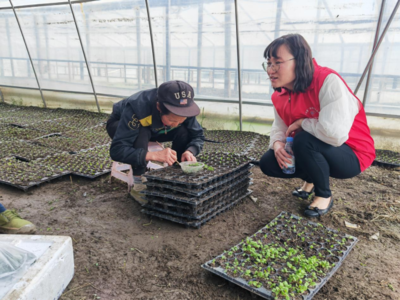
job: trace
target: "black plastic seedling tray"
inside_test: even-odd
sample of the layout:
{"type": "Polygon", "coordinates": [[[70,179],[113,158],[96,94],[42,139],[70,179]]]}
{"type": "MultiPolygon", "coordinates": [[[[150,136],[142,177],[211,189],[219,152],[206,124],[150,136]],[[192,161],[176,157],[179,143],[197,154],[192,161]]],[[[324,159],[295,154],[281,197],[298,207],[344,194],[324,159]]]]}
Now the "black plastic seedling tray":
{"type": "MultiPolygon", "coordinates": [[[[327,270],[324,277],[317,277],[316,281],[316,285],[301,294],[295,294],[294,298],[290,295],[290,299],[299,299],[308,300],[312,299],[325,283],[329,280],[342,264],[344,260],[359,240],[355,237],[344,234],[340,234],[336,231],[286,212],[282,212],[273,220],[269,224],[258,231],[250,237],[250,243],[254,242],[263,245],[269,245],[276,248],[283,247],[284,255],[295,258],[292,256],[288,255],[287,246],[291,239],[285,238],[285,234],[294,234],[298,231],[290,231],[294,228],[285,226],[285,222],[294,222],[291,224],[298,224],[296,229],[300,231],[305,228],[311,228],[309,232],[304,234],[305,241],[292,240],[292,243],[298,242],[304,246],[295,249],[300,249],[299,255],[303,253],[305,258],[316,257],[321,257],[317,254],[329,252],[324,258],[329,261],[334,261],[334,266],[327,270]],[[322,243],[321,234],[317,235],[322,231],[329,233],[330,239],[326,239],[322,243]]],[[[268,258],[267,264],[263,264],[256,265],[252,264],[252,256],[243,251],[248,240],[246,239],[229,250],[202,265],[203,268],[227,280],[244,288],[257,295],[266,299],[285,299],[283,295],[277,296],[273,294],[272,289],[265,288],[266,282],[275,279],[280,279],[279,274],[287,274],[281,272],[285,268],[288,272],[286,265],[290,269],[286,262],[291,261],[288,257],[284,262],[268,258]],[[236,259],[241,267],[242,260],[246,262],[240,274],[236,277],[227,273],[225,268],[221,265],[227,266],[230,261],[234,266],[236,259]],[[260,269],[263,272],[268,271],[270,275],[263,281],[255,276],[260,269]],[[261,283],[262,287],[254,287],[248,284],[256,282],[261,283]],[[249,271],[250,276],[246,279],[244,274],[249,271]]],[[[302,280],[311,277],[311,271],[302,280]]],[[[286,275],[288,279],[291,276],[286,275]]]]}
{"type": "Polygon", "coordinates": [[[27,185],[21,185],[8,181],[4,180],[0,180],[0,183],[3,184],[15,187],[16,188],[21,190],[26,191],[31,188],[35,186],[38,186],[43,183],[51,181],[56,179],[70,174],[69,170],[52,176],[45,177],[38,181],[32,182],[31,182],[27,185]]]}
{"type": "Polygon", "coordinates": [[[143,193],[149,196],[153,196],[161,198],[172,203],[176,202],[177,204],[191,207],[196,206],[216,195],[221,193],[227,190],[244,181],[251,181],[249,176],[253,173],[248,172],[240,176],[235,177],[218,186],[217,187],[206,191],[199,196],[194,196],[185,192],[178,191],[156,186],[158,185],[148,185],[146,190],[143,191],[143,193]]]}
{"type": "Polygon", "coordinates": [[[194,206],[188,205],[185,206],[178,202],[178,205],[174,200],[170,201],[168,198],[158,197],[146,195],[146,199],[148,202],[145,206],[146,208],[166,213],[180,217],[183,217],[198,220],[202,219],[213,211],[218,209],[231,199],[234,199],[241,196],[242,194],[246,193],[249,186],[249,179],[233,186],[210,197],[199,205],[194,206]]]}
{"type": "Polygon", "coordinates": [[[149,171],[142,176],[146,177],[148,182],[153,182],[163,184],[169,184],[174,186],[178,186],[189,189],[201,189],[205,188],[209,185],[215,183],[228,177],[232,174],[240,171],[248,166],[250,162],[248,158],[243,156],[224,153],[214,153],[203,156],[199,155],[198,160],[214,168],[214,170],[204,170],[194,174],[185,174],[179,166],[172,166],[161,169],[149,171]]]}
{"type": "Polygon", "coordinates": [[[221,176],[221,178],[217,178],[207,185],[205,185],[202,187],[194,188],[185,184],[176,184],[166,183],[155,181],[147,181],[145,184],[147,185],[148,189],[152,191],[152,190],[162,192],[172,193],[175,191],[198,197],[234,180],[235,178],[244,177],[248,177],[252,174],[248,171],[254,166],[250,164],[241,169],[224,176],[221,176]]]}
{"type": "Polygon", "coordinates": [[[244,195],[240,196],[236,199],[234,199],[225,205],[216,210],[215,210],[210,213],[206,215],[200,220],[194,220],[182,217],[179,217],[145,208],[140,211],[146,214],[164,219],[190,227],[199,228],[207,222],[214,218],[220,214],[231,208],[242,200],[246,197],[250,195],[252,191],[248,189],[244,195]]]}
{"type": "Polygon", "coordinates": [[[400,153],[388,150],[386,150],[376,149],[376,158],[373,163],[375,165],[385,167],[393,168],[400,167],[400,153]]]}

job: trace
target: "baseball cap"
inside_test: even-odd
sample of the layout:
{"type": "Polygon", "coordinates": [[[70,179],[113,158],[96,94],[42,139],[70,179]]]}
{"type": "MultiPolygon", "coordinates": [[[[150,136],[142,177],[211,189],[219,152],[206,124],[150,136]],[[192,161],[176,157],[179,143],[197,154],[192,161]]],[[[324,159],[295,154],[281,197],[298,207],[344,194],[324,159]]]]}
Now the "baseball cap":
{"type": "Polygon", "coordinates": [[[188,83],[181,81],[175,80],[166,82],[160,85],[158,89],[158,102],[162,103],[170,112],[176,115],[184,117],[192,117],[196,116],[200,114],[200,109],[194,101],[194,92],[192,87],[188,83]]]}

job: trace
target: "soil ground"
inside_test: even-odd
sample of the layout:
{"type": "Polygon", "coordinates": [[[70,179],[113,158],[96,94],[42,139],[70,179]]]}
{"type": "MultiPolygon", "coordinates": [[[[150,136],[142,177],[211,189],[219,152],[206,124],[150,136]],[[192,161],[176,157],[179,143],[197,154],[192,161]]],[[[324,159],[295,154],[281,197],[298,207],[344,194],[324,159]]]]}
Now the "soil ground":
{"type": "MultiPolygon", "coordinates": [[[[252,299],[251,294],[242,288],[230,285],[227,281],[202,269],[200,265],[231,247],[269,222],[284,210],[300,216],[308,202],[291,196],[292,189],[301,184],[300,180],[285,180],[265,177],[257,166],[253,170],[253,196],[259,200],[255,203],[248,198],[242,203],[214,219],[199,229],[191,229],[166,221],[149,217],[141,213],[139,204],[128,198],[126,186],[120,182],[109,182],[109,176],[104,176],[92,181],[76,177],[60,179],[32,189],[26,193],[0,184],[0,200],[7,208],[16,208],[22,216],[36,224],[38,228],[37,234],[72,236],[75,259],[75,275],[61,298],[65,300],[118,299],[252,299]]],[[[320,221],[325,225],[359,237],[359,242],[336,273],[313,299],[391,299],[400,300],[400,170],[386,169],[373,166],[362,174],[350,180],[330,180],[335,202],[332,212],[320,221]],[[360,225],[358,229],[345,228],[344,221],[360,225]],[[379,232],[379,240],[371,240],[370,237],[379,232]]]]}

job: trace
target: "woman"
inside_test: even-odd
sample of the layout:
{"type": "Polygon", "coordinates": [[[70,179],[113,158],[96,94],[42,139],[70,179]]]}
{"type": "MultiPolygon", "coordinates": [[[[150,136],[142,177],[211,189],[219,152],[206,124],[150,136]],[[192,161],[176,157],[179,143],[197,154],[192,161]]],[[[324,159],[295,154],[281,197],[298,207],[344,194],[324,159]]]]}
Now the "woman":
{"type": "Polygon", "coordinates": [[[274,106],[275,118],[272,127],[269,149],[263,156],[260,162],[260,167],[264,174],[274,177],[285,178],[300,178],[305,181],[302,187],[293,191],[293,195],[306,199],[315,191],[315,197],[304,213],[309,217],[318,217],[327,213],[333,205],[333,200],[329,184],[329,177],[344,179],[354,177],[370,166],[375,157],[374,141],[371,136],[362,104],[352,92],[343,79],[337,72],[328,68],[319,66],[312,56],[311,50],[305,39],[300,34],[289,34],[276,39],[265,49],[264,56],[267,61],[263,63],[264,70],[268,73],[271,83],[275,91],[272,96],[272,101],[274,106]],[[293,149],[296,170],[294,174],[284,174],[281,169],[288,166],[291,157],[284,149],[286,137],[295,134],[293,142],[293,149]]]}

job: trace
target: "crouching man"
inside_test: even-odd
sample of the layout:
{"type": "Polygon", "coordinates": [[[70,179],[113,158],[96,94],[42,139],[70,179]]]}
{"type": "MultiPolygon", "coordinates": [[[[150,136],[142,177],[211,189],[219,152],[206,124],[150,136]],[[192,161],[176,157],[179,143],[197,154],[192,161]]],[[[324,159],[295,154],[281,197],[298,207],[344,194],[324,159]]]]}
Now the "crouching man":
{"type": "Polygon", "coordinates": [[[195,118],[201,111],[195,102],[193,89],[188,83],[181,81],[170,81],[162,84],[157,88],[138,92],[114,105],[112,114],[107,122],[106,129],[112,140],[110,155],[113,160],[132,165],[134,180],[134,186],[131,192],[131,196],[140,203],[144,202],[143,195],[139,193],[146,187],[142,182],[141,175],[145,173],[147,162],[151,160],[171,165],[176,161],[196,161],[196,157],[202,149],[204,141],[204,134],[202,128],[195,118]],[[156,152],[147,152],[149,141],[165,142],[172,141],[172,147],[156,152]]]}

